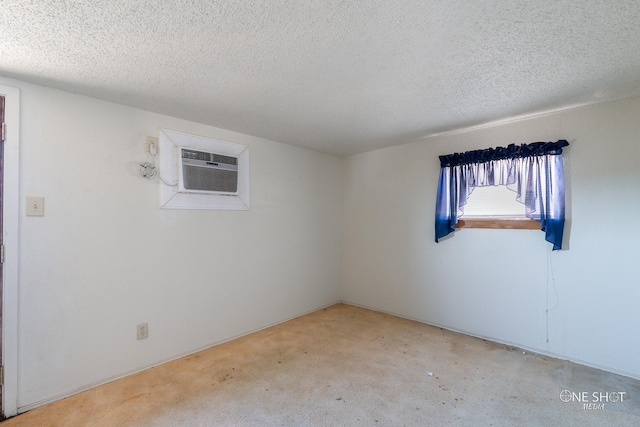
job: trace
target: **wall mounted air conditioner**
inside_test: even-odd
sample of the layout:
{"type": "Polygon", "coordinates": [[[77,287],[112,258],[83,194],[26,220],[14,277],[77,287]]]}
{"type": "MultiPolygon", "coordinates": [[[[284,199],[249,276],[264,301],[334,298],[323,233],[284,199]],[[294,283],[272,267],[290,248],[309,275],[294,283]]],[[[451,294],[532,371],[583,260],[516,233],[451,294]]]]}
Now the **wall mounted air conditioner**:
{"type": "Polygon", "coordinates": [[[179,154],[179,191],[186,192],[195,192],[204,194],[213,193],[218,194],[233,195],[237,194],[238,188],[238,157],[230,156],[181,147],[179,154]]]}
{"type": "Polygon", "coordinates": [[[160,204],[162,208],[181,209],[214,209],[245,210],[249,209],[249,152],[246,146],[178,132],[160,129],[158,143],[159,174],[161,179],[160,188],[160,204]]]}

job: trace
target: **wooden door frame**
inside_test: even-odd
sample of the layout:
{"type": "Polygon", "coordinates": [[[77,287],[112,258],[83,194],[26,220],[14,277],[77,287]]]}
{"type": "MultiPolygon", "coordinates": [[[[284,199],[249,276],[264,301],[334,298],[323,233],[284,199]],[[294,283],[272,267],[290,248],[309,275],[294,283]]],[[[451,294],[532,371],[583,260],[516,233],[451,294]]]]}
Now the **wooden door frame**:
{"type": "Polygon", "coordinates": [[[2,358],[4,369],[4,380],[2,392],[2,413],[7,417],[17,415],[18,411],[18,267],[19,195],[19,174],[20,92],[17,88],[0,85],[0,93],[5,99],[5,118],[6,130],[4,147],[3,208],[3,226],[2,231],[5,250],[5,258],[3,266],[2,325],[2,358]]]}

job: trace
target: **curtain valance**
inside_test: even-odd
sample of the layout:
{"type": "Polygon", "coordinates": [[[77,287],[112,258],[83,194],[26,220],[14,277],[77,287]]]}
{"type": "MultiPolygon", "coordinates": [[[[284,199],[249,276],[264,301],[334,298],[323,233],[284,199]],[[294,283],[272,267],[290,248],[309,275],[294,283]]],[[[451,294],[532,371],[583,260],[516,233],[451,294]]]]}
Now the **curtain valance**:
{"type": "Polygon", "coordinates": [[[436,219],[435,223],[436,241],[454,231],[458,219],[463,213],[467,198],[476,187],[492,185],[505,185],[516,193],[516,200],[525,205],[525,216],[539,222],[547,240],[552,243],[554,250],[561,249],[565,217],[564,181],[562,157],[562,147],[570,145],[565,139],[554,142],[536,142],[529,144],[515,145],[456,153],[440,156],[441,166],[436,204],[436,219]]]}
{"type": "Polygon", "coordinates": [[[442,167],[453,166],[476,163],[482,163],[494,160],[498,160],[537,156],[552,154],[562,154],[562,147],[570,145],[566,140],[560,140],[555,142],[537,142],[519,145],[511,144],[506,147],[499,147],[470,151],[439,156],[442,167]]]}

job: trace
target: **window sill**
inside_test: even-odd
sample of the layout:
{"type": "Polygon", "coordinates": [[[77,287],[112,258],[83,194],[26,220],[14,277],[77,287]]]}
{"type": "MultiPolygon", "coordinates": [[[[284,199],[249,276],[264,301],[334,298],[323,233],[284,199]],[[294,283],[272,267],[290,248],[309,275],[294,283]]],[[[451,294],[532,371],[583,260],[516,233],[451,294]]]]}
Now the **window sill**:
{"type": "Polygon", "coordinates": [[[534,220],[527,218],[497,218],[486,217],[482,218],[473,218],[459,219],[455,229],[462,228],[472,228],[495,229],[523,229],[540,230],[540,223],[534,220]]]}

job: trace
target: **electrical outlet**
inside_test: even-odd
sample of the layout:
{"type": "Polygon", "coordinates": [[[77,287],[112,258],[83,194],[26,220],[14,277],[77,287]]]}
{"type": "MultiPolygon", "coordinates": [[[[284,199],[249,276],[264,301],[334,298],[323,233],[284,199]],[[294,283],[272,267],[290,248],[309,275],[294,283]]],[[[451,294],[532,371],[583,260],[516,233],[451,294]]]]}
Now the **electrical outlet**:
{"type": "Polygon", "coordinates": [[[137,339],[139,340],[148,338],[148,323],[145,322],[137,325],[137,339]]]}
{"type": "Polygon", "coordinates": [[[146,139],[146,152],[154,156],[157,154],[158,148],[158,139],[157,137],[147,136],[146,139]]]}

